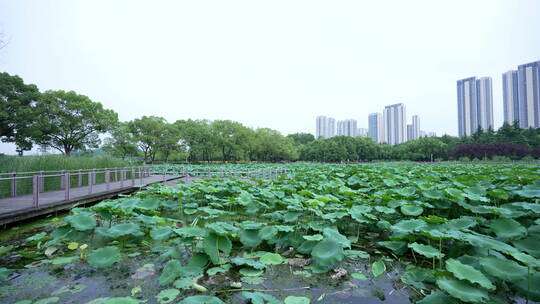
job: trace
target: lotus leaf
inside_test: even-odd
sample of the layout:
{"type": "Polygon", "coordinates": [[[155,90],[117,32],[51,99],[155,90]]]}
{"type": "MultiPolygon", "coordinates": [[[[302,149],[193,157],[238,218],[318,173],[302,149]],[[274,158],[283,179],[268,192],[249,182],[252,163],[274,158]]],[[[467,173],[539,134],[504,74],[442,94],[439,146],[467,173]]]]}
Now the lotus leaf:
{"type": "Polygon", "coordinates": [[[259,231],[259,236],[264,240],[269,240],[275,238],[278,232],[278,230],[276,227],[272,226],[266,226],[259,231]]]}
{"type": "Polygon", "coordinates": [[[245,276],[259,276],[263,274],[264,272],[265,271],[261,269],[257,269],[249,267],[244,267],[246,268],[241,268],[239,271],[239,273],[245,276]]]}
{"type": "Polygon", "coordinates": [[[1,267],[3,268],[0,268],[0,281],[2,281],[6,279],[11,275],[12,271],[12,270],[5,268],[1,267]]]}
{"type": "Polygon", "coordinates": [[[305,297],[295,296],[287,296],[284,301],[285,304],[308,304],[311,302],[309,298],[305,297]]]}
{"type": "Polygon", "coordinates": [[[180,276],[180,272],[182,267],[180,262],[177,260],[172,260],[167,263],[162,272],[160,276],[159,281],[160,286],[163,286],[168,285],[174,281],[174,280],[180,276]]]}
{"type": "Polygon", "coordinates": [[[432,257],[440,258],[444,257],[444,254],[439,251],[435,248],[431,246],[417,243],[415,242],[416,243],[408,244],[408,247],[412,249],[419,254],[429,258],[434,258],[432,257]]]}
{"type": "Polygon", "coordinates": [[[537,258],[540,258],[540,237],[535,236],[533,237],[531,236],[524,239],[518,240],[513,242],[514,246],[518,249],[524,251],[537,258]]]}
{"type": "Polygon", "coordinates": [[[86,231],[91,230],[95,228],[97,224],[96,220],[91,216],[86,214],[81,213],[66,217],[65,220],[67,222],[75,229],[79,231],[86,231]]]}
{"type": "Polygon", "coordinates": [[[392,250],[395,254],[399,255],[403,255],[407,250],[407,243],[402,241],[383,241],[376,243],[378,244],[388,248],[392,250]]]}
{"type": "Polygon", "coordinates": [[[253,268],[258,269],[262,269],[266,268],[266,265],[262,263],[251,259],[245,258],[237,258],[239,257],[231,259],[231,262],[235,264],[236,265],[247,265],[253,268]]]}
{"type": "Polygon", "coordinates": [[[332,239],[325,239],[319,243],[312,249],[311,255],[313,259],[315,264],[321,267],[328,267],[333,266],[340,262],[344,258],[344,253],[342,248],[340,244],[336,241],[332,239]]]}
{"type": "Polygon", "coordinates": [[[226,304],[218,298],[213,296],[190,296],[178,303],[181,304],[226,304]]]}
{"type": "Polygon", "coordinates": [[[352,277],[359,280],[367,280],[368,278],[362,273],[356,272],[358,273],[352,273],[351,276],[352,277]]]}
{"type": "Polygon", "coordinates": [[[408,204],[406,205],[402,205],[400,208],[402,214],[409,216],[417,216],[423,213],[423,208],[419,206],[415,205],[408,204]]]}
{"type": "Polygon", "coordinates": [[[159,293],[156,297],[157,301],[161,304],[165,304],[173,302],[180,293],[181,292],[177,289],[167,289],[159,292],[159,293]]]}
{"type": "Polygon", "coordinates": [[[106,247],[97,249],[92,251],[88,256],[88,261],[90,265],[97,268],[101,268],[110,266],[115,263],[121,260],[120,249],[114,246],[108,246],[106,247]]]}
{"type": "Polygon", "coordinates": [[[195,266],[203,268],[204,267],[208,264],[209,260],[208,256],[206,254],[202,253],[195,253],[188,262],[188,265],[191,266],[195,266]]]}
{"type": "Polygon", "coordinates": [[[259,292],[245,292],[245,291],[241,293],[243,297],[244,297],[252,302],[249,303],[256,304],[278,304],[283,303],[274,297],[272,295],[266,294],[259,292]]]}
{"type": "Polygon", "coordinates": [[[438,287],[443,290],[447,292],[452,296],[465,302],[478,303],[484,303],[488,297],[488,293],[483,289],[477,288],[470,285],[462,281],[456,280],[442,279],[438,279],[436,282],[438,287]]]}
{"type": "Polygon", "coordinates": [[[220,236],[212,233],[204,239],[203,244],[203,248],[205,253],[210,257],[211,261],[215,264],[220,264],[220,260],[219,256],[220,252],[229,255],[232,248],[232,244],[230,239],[225,236],[220,236]]]}
{"type": "Polygon", "coordinates": [[[259,234],[259,230],[242,230],[240,233],[240,240],[244,246],[249,247],[255,247],[259,245],[262,241],[262,239],[259,234]]]}
{"type": "Polygon", "coordinates": [[[371,271],[374,277],[377,277],[383,274],[386,270],[386,265],[381,261],[377,261],[372,264],[372,266],[371,271]]]}
{"type": "Polygon", "coordinates": [[[484,257],[480,259],[480,264],[487,273],[497,278],[507,281],[511,282],[515,282],[521,279],[527,275],[527,267],[522,266],[515,262],[510,260],[505,260],[494,257],[484,257]]]}
{"type": "Polygon", "coordinates": [[[171,227],[167,226],[159,226],[161,227],[157,227],[151,230],[150,235],[152,239],[157,240],[166,240],[169,238],[173,231],[171,227]]]}
{"type": "Polygon", "coordinates": [[[445,261],[446,265],[446,269],[451,272],[457,278],[462,280],[466,280],[472,283],[476,283],[485,288],[490,290],[494,290],[496,288],[488,278],[480,271],[469,265],[463,264],[459,260],[453,259],[449,259],[445,261]]]}
{"type": "Polygon", "coordinates": [[[525,235],[528,230],[518,222],[512,219],[506,218],[499,218],[491,222],[489,226],[494,233],[499,237],[504,238],[517,238],[521,237],[525,235]]]}
{"type": "Polygon", "coordinates": [[[266,265],[276,265],[281,264],[285,261],[284,260],[281,256],[281,255],[274,253],[266,253],[265,255],[261,256],[260,261],[262,263],[266,265]]]}
{"type": "Polygon", "coordinates": [[[420,301],[416,302],[418,304],[457,304],[458,302],[456,299],[449,296],[440,291],[433,291],[433,292],[420,301]]]}

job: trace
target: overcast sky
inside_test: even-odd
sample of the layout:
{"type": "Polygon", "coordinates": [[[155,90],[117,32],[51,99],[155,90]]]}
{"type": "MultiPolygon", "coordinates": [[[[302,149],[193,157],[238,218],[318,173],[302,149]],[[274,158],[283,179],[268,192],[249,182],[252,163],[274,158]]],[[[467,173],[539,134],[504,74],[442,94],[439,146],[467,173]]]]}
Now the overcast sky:
{"type": "MultiPolygon", "coordinates": [[[[118,112],[121,120],[130,120],[145,115],[161,116],[172,122],[178,119],[231,119],[252,127],[270,127],[286,134],[298,132],[315,132],[315,116],[326,115],[340,119],[357,118],[360,127],[367,127],[367,114],[381,111],[385,105],[403,102],[406,106],[409,123],[413,114],[420,115],[422,130],[457,135],[456,80],[472,76],[489,76],[493,78],[494,114],[496,128],[503,123],[501,74],[524,63],[540,60],[540,1],[535,0],[369,1],[253,1],[90,1],[0,0],[0,29],[9,39],[9,45],[0,52],[0,70],[21,76],[27,83],[34,83],[42,90],[73,90],[118,112]]],[[[13,146],[1,144],[0,152],[13,153],[13,146]]]]}

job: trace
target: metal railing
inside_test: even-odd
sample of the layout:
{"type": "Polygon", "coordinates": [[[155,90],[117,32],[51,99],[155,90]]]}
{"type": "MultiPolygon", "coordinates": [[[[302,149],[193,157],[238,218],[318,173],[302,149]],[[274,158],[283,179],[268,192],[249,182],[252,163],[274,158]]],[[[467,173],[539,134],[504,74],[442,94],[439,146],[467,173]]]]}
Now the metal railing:
{"type": "Polygon", "coordinates": [[[88,187],[88,194],[94,193],[99,185],[99,192],[107,191],[129,187],[133,187],[137,183],[143,184],[143,179],[155,174],[151,167],[140,167],[109,168],[91,169],[67,170],[0,173],[0,184],[4,186],[0,188],[0,197],[14,197],[32,194],[34,207],[39,207],[40,195],[45,192],[54,191],[63,191],[65,200],[71,199],[71,190],[84,187],[88,187]]]}

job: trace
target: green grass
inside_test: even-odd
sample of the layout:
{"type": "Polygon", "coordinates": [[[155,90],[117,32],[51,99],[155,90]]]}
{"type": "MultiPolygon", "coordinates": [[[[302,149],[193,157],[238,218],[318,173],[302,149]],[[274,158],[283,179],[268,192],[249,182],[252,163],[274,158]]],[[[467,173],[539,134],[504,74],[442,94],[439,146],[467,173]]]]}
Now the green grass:
{"type": "MultiPolygon", "coordinates": [[[[48,171],[105,168],[117,168],[136,165],[120,159],[108,156],[94,156],[72,157],[61,155],[46,155],[42,156],[0,156],[0,173],[48,171]]],[[[17,195],[31,194],[32,190],[32,184],[31,179],[19,179],[17,182],[17,195]]],[[[60,189],[60,177],[51,177],[45,179],[45,187],[46,191],[60,189]]],[[[11,196],[11,181],[7,180],[0,180],[0,198],[11,196]]],[[[72,176],[70,180],[72,187],[78,186],[78,176],[72,176]]],[[[103,174],[97,176],[97,183],[103,183],[103,174]]],[[[87,174],[83,174],[83,185],[87,185],[87,174]]],[[[18,174],[18,176],[30,176],[35,174],[18,174]]],[[[9,176],[1,175],[1,179],[9,176]]]]}

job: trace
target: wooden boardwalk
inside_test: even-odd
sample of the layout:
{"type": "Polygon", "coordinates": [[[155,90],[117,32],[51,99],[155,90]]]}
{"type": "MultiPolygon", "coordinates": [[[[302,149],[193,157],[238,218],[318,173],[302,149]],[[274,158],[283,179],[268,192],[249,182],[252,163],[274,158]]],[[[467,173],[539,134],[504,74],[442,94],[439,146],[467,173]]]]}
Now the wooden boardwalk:
{"type": "Polygon", "coordinates": [[[150,184],[165,182],[171,184],[175,180],[181,178],[181,176],[168,175],[164,177],[162,174],[141,178],[137,178],[134,187],[130,180],[122,182],[112,182],[107,186],[105,183],[92,185],[92,194],[88,186],[70,188],[69,193],[69,200],[66,200],[65,190],[43,192],[39,194],[39,207],[34,206],[33,195],[25,195],[0,199],[0,226],[34,217],[72,208],[78,205],[82,205],[99,201],[116,196],[119,194],[129,193],[137,190],[142,186],[146,186],[150,184]]]}

